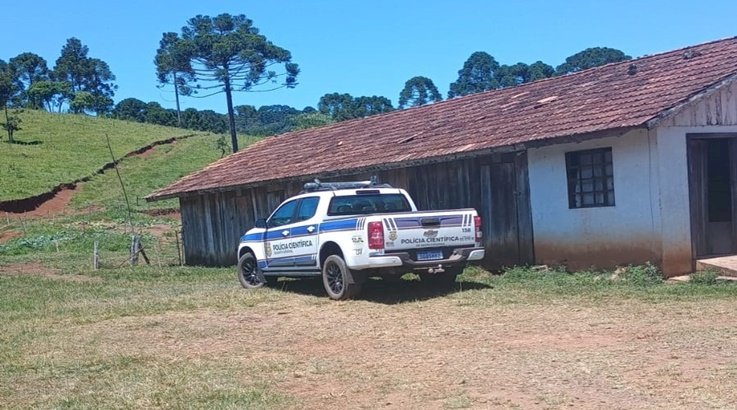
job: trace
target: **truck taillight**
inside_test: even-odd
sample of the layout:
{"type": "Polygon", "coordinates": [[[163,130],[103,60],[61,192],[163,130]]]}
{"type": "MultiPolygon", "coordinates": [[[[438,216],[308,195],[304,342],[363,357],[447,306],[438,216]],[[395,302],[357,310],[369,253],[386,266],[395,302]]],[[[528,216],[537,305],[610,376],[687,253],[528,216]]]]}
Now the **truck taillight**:
{"type": "Polygon", "coordinates": [[[368,232],[368,245],[369,249],[379,250],[384,248],[384,235],[382,222],[374,221],[376,222],[369,222],[367,226],[368,232]]]}
{"type": "Polygon", "coordinates": [[[480,216],[474,216],[475,239],[475,240],[477,248],[478,247],[482,246],[482,221],[480,216]]]}

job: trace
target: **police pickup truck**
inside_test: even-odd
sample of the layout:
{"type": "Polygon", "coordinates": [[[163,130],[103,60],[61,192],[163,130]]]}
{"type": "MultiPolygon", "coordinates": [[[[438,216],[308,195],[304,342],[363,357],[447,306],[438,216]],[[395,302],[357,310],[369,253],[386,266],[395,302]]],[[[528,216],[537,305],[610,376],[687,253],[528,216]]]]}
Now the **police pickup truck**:
{"type": "Polygon", "coordinates": [[[360,182],[306,183],[303,192],[283,202],[268,218],[256,221],[255,227],[242,236],[238,249],[237,277],[244,288],[258,288],[267,283],[275,283],[279,277],[321,277],[326,291],[333,300],[351,299],[358,294],[364,281],[369,277],[397,277],[409,272],[418,273],[422,281],[451,285],[468,262],[482,259],[485,253],[481,245],[481,220],[474,209],[463,209],[419,212],[407,192],[373,180],[360,182]]]}

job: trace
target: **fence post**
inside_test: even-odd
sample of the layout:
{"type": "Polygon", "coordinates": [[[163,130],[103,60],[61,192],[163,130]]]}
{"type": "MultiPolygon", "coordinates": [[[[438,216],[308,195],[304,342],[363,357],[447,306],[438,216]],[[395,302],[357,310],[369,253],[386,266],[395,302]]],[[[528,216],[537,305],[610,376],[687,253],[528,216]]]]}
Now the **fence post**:
{"type": "Polygon", "coordinates": [[[99,268],[99,257],[98,240],[94,242],[93,252],[93,256],[92,260],[93,264],[93,269],[96,270],[99,268]]]}
{"type": "Polygon", "coordinates": [[[139,239],[138,235],[133,234],[135,235],[131,235],[131,242],[129,256],[129,264],[132,266],[136,266],[138,262],[139,239]]]}
{"type": "Polygon", "coordinates": [[[176,244],[178,256],[179,266],[183,265],[182,257],[182,253],[180,245],[180,237],[179,239],[180,231],[178,230],[175,231],[176,244]]]}

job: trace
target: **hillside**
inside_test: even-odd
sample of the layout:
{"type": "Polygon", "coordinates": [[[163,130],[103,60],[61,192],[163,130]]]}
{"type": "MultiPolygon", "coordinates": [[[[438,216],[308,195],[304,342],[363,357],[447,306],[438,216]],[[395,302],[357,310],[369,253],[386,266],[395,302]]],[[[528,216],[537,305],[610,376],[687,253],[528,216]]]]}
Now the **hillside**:
{"type": "MultiPolygon", "coordinates": [[[[187,174],[200,169],[220,158],[221,152],[215,148],[216,136],[211,134],[198,134],[192,137],[157,146],[140,155],[125,158],[118,166],[133,210],[138,211],[150,209],[171,208],[178,208],[177,199],[148,203],[142,198],[154,190],[165,186],[187,174]]],[[[108,171],[80,185],[71,202],[71,206],[78,209],[90,206],[103,207],[120,215],[126,206],[115,171],[108,171]]],[[[255,141],[254,137],[239,137],[239,146],[243,148],[255,141]]]]}
{"type": "MultiPolygon", "coordinates": [[[[22,121],[21,130],[16,132],[15,137],[18,143],[8,144],[6,135],[0,134],[0,173],[3,177],[3,182],[0,186],[0,201],[19,199],[40,194],[48,191],[60,184],[71,182],[92,174],[111,161],[105,135],[109,135],[115,157],[120,158],[126,154],[160,140],[196,135],[212,140],[212,161],[220,154],[214,150],[214,135],[175,128],[108,119],[66,114],[54,114],[42,111],[26,110],[20,114],[22,121]]],[[[208,162],[200,162],[192,166],[202,166],[208,162]]]]}

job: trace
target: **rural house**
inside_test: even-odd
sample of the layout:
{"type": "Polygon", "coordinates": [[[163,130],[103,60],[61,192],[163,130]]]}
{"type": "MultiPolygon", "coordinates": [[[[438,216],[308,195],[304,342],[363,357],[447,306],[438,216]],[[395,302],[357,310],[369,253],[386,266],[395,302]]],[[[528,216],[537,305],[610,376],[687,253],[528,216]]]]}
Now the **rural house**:
{"type": "Polygon", "coordinates": [[[238,239],[260,217],[265,217],[285,198],[299,191],[306,180],[361,179],[377,174],[380,180],[408,190],[421,209],[475,207],[482,216],[488,268],[517,264],[562,264],[574,269],[654,262],[669,276],[692,271],[696,258],[737,253],[737,38],[730,38],[504,89],[485,92],[430,105],[269,137],[149,195],[148,201],[176,197],[180,200],[186,260],[190,264],[219,265],[235,264],[238,239]]]}

